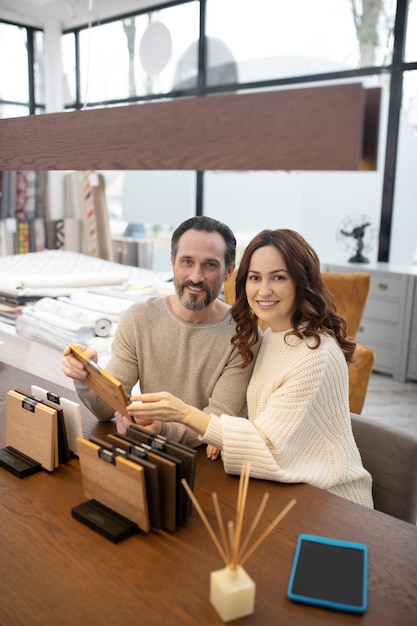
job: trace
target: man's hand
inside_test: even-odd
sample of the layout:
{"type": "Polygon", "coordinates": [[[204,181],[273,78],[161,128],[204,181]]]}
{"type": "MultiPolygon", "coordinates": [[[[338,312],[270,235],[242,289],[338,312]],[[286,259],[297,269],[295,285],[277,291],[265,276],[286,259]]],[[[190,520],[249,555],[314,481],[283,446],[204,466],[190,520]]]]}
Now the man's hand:
{"type": "MultiPolygon", "coordinates": [[[[63,352],[64,357],[61,365],[61,369],[64,374],[69,377],[76,380],[84,380],[87,376],[87,372],[83,364],[71,354],[70,346],[66,346],[63,352]]],[[[84,353],[87,359],[90,359],[96,363],[98,362],[98,354],[96,350],[82,345],[76,345],[77,348],[84,353]]]]}

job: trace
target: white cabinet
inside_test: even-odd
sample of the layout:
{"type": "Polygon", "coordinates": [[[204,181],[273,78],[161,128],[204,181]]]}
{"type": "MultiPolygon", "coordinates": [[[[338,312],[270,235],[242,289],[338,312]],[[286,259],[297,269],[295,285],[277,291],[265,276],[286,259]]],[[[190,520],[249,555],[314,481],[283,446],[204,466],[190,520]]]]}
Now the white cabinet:
{"type": "Polygon", "coordinates": [[[407,379],[417,380],[417,277],[415,277],[414,282],[414,291],[412,309],[412,320],[410,338],[409,351],[407,371],[407,379]]]}
{"type": "Polygon", "coordinates": [[[342,272],[356,272],[361,271],[369,273],[371,277],[371,284],[368,299],[358,335],[358,340],[374,350],[376,357],[374,370],[380,372],[392,375],[396,381],[405,382],[406,378],[417,380],[417,298],[415,286],[417,279],[417,268],[413,267],[394,266],[388,263],[364,264],[330,264],[323,264],[323,271],[342,272]]]}

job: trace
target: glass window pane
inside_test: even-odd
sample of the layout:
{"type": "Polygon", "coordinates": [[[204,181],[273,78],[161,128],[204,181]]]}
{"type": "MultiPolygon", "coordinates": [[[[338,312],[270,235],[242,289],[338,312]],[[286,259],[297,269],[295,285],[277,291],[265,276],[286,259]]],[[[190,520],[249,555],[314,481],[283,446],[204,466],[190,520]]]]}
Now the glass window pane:
{"type": "Polygon", "coordinates": [[[385,0],[379,13],[375,16],[372,12],[362,14],[362,2],[353,2],[346,0],[273,0],[207,0],[207,34],[209,38],[208,55],[208,81],[213,81],[213,72],[218,71],[221,77],[220,65],[227,63],[230,71],[234,60],[240,82],[272,79],[328,72],[390,63],[392,40],[391,34],[395,15],[395,3],[390,0],[385,0]],[[354,18],[352,6],[358,6],[358,15],[354,18]],[[232,56],[230,60],[228,50],[232,56]]]}
{"type": "Polygon", "coordinates": [[[75,44],[75,35],[72,33],[62,35],[61,42],[62,61],[63,71],[64,92],[63,96],[65,105],[70,105],[76,102],[76,67],[75,44]]]}
{"type": "MultiPolygon", "coordinates": [[[[149,21],[146,25],[148,32],[144,32],[142,37],[137,42],[138,55],[141,61],[138,73],[141,78],[141,88],[145,85],[145,93],[163,93],[179,88],[194,87],[198,68],[198,58],[192,52],[197,44],[199,36],[199,2],[192,2],[184,5],[180,5],[151,13],[151,22],[160,22],[168,30],[171,41],[171,52],[169,60],[160,72],[155,68],[154,73],[149,72],[150,68],[146,62],[146,51],[151,49],[153,38],[154,42],[153,47],[156,52],[160,46],[157,36],[150,37],[149,21]],[[191,84],[187,83],[192,76],[191,84]]],[[[165,35],[163,40],[165,44],[165,50],[168,50],[168,39],[165,35]]],[[[163,66],[164,58],[160,56],[160,67],[163,66]]]]}
{"type": "Polygon", "coordinates": [[[127,85],[128,51],[121,21],[86,29],[80,33],[80,58],[81,70],[80,74],[82,102],[98,102],[116,98],[124,98],[128,97],[127,85]]]}
{"type": "Polygon", "coordinates": [[[417,71],[410,71],[404,73],[403,98],[400,114],[400,123],[394,194],[393,225],[391,235],[390,262],[407,265],[413,262],[417,264],[417,213],[416,209],[417,185],[416,171],[417,155],[417,71]]]}
{"type": "MultiPolygon", "coordinates": [[[[197,1],[132,18],[121,20],[82,31],[80,37],[81,83],[82,101],[99,102],[114,99],[120,99],[132,96],[167,92],[173,89],[173,83],[184,81],[184,71],[187,77],[190,70],[187,64],[186,52],[190,44],[198,39],[199,31],[199,7],[197,1]],[[152,27],[155,23],[159,25],[160,29],[152,27]]],[[[192,73],[196,75],[197,65],[195,60],[191,68],[192,73]]]]}
{"type": "Polygon", "coordinates": [[[38,104],[45,104],[45,74],[44,51],[44,37],[42,31],[35,31],[34,36],[34,73],[35,95],[35,99],[38,104]]]}
{"type": "Polygon", "coordinates": [[[0,102],[0,119],[10,118],[21,117],[29,115],[29,107],[25,106],[11,105],[0,102]]]}
{"type": "Polygon", "coordinates": [[[405,61],[410,62],[417,61],[417,0],[409,0],[408,17],[407,23],[406,42],[405,61]]]}
{"type": "Polygon", "coordinates": [[[16,26],[0,22],[0,65],[0,99],[22,102],[28,102],[29,98],[28,73],[27,34],[26,29],[16,26]]]}
{"type": "Polygon", "coordinates": [[[417,71],[408,71],[404,73],[403,92],[402,111],[406,118],[406,122],[414,133],[416,140],[417,138],[417,71]]]}

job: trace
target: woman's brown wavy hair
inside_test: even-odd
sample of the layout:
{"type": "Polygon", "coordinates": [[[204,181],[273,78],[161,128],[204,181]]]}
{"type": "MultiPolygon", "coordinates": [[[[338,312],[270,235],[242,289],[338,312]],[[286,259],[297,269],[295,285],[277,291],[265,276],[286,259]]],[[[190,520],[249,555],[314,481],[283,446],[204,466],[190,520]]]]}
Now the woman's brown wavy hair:
{"type": "Polygon", "coordinates": [[[347,324],[345,319],[337,313],[333,297],[322,279],[319,259],[316,252],[299,233],[288,229],[279,229],[275,230],[265,230],[256,235],[247,246],[242,257],[236,277],[236,299],[230,312],[236,323],[236,332],[231,341],[237,348],[243,359],[242,367],[246,367],[253,359],[253,353],[251,349],[258,341],[258,318],[249,307],[246,295],[246,282],[252,255],[257,249],[267,246],[273,246],[280,252],[286,264],[290,277],[295,281],[296,287],[295,309],[292,318],[292,328],[285,336],[294,335],[298,337],[313,337],[315,341],[311,348],[316,348],[320,345],[321,334],[325,333],[335,338],[344,354],[347,362],[352,362],[356,343],[347,336],[347,324]]]}

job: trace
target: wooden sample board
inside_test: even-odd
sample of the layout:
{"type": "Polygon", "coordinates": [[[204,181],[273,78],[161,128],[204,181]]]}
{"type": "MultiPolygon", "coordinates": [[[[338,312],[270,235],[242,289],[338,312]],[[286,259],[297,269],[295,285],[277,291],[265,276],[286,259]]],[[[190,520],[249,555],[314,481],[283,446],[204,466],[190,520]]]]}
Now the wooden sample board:
{"type": "Polygon", "coordinates": [[[126,410],[126,408],[130,403],[124,391],[122,384],[115,378],[105,370],[101,368],[94,362],[90,359],[86,358],[84,354],[75,345],[70,346],[73,356],[83,363],[88,373],[86,381],[87,385],[94,391],[110,406],[116,411],[118,411],[131,419],[126,410]]]}
{"type": "Polygon", "coordinates": [[[57,411],[42,403],[26,397],[17,391],[11,390],[7,394],[6,417],[6,445],[14,448],[41,464],[43,468],[52,472],[59,464],[58,453],[58,434],[57,411]]]}
{"type": "Polygon", "coordinates": [[[81,438],[78,441],[78,448],[82,479],[84,492],[87,498],[94,499],[128,519],[138,524],[139,528],[146,532],[150,530],[149,518],[144,473],[143,467],[129,460],[117,456],[112,464],[99,456],[100,446],[81,438]]]}

